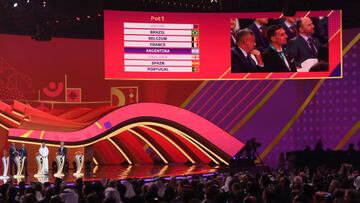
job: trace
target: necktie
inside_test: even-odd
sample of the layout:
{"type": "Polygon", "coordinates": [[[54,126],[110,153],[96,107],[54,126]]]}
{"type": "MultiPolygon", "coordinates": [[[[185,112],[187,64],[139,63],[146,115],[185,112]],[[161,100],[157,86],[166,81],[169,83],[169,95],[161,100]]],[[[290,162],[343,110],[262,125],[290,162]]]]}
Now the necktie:
{"type": "Polygon", "coordinates": [[[312,51],[316,54],[317,54],[317,50],[315,45],[314,40],[313,38],[308,38],[308,40],[307,40],[310,47],[312,51]]]}
{"type": "Polygon", "coordinates": [[[295,34],[296,35],[297,34],[297,30],[295,25],[292,25],[290,28],[291,32],[295,34]]]}
{"type": "Polygon", "coordinates": [[[259,29],[261,33],[265,39],[267,38],[266,33],[266,29],[265,31],[264,27],[260,27],[259,29]]]}
{"type": "Polygon", "coordinates": [[[279,54],[281,59],[282,59],[284,63],[287,67],[290,72],[291,70],[285,56],[284,51],[280,51],[280,52],[277,53],[279,54]]]}

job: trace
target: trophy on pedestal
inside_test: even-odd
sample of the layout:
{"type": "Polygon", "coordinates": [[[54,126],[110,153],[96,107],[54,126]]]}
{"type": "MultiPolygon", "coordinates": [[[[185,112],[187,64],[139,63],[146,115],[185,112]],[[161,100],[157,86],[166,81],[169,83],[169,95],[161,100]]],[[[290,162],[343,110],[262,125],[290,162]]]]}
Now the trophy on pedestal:
{"type": "Polygon", "coordinates": [[[55,159],[57,166],[57,171],[54,175],[54,177],[61,178],[64,176],[63,170],[65,162],[65,156],[61,155],[57,154],[59,155],[56,155],[55,159]]]}
{"type": "Polygon", "coordinates": [[[36,177],[40,177],[46,175],[42,172],[44,171],[43,169],[43,165],[42,156],[39,154],[37,154],[35,158],[37,165],[37,169],[38,167],[37,173],[33,176],[36,177]]]}
{"type": "Polygon", "coordinates": [[[85,174],[81,173],[81,172],[84,162],[84,155],[82,153],[78,152],[76,154],[75,152],[75,157],[76,169],[75,173],[73,175],[77,178],[81,177],[85,174]]]}
{"type": "Polygon", "coordinates": [[[3,169],[3,174],[4,175],[0,176],[0,179],[7,179],[9,178],[8,174],[9,164],[9,156],[6,155],[6,151],[4,149],[4,156],[2,157],[3,169]]]}
{"type": "Polygon", "coordinates": [[[23,175],[22,174],[24,167],[24,165],[26,157],[18,156],[17,155],[14,159],[17,169],[17,174],[13,176],[13,178],[17,178],[18,179],[26,177],[23,175]]]}

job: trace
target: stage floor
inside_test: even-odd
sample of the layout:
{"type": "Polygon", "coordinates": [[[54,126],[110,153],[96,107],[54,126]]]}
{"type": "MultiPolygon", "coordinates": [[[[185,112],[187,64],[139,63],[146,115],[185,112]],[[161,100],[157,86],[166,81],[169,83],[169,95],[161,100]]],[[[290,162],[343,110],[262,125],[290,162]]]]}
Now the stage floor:
{"type": "MultiPolygon", "coordinates": [[[[87,173],[82,177],[84,181],[96,181],[107,178],[107,179],[118,180],[129,178],[141,178],[150,179],[156,177],[167,177],[188,175],[199,174],[208,174],[216,172],[222,168],[217,166],[213,167],[206,165],[194,165],[190,166],[182,165],[132,165],[128,166],[116,165],[112,165],[110,166],[95,166],[91,171],[87,173]]],[[[55,178],[52,172],[50,175],[39,178],[35,178],[34,176],[36,169],[29,169],[29,176],[23,179],[15,179],[12,181],[16,184],[21,181],[24,180],[27,184],[31,182],[49,182],[54,183],[55,178]]],[[[73,176],[74,170],[69,170],[68,174],[62,178],[63,180],[69,183],[73,183],[77,178],[73,176]]]]}

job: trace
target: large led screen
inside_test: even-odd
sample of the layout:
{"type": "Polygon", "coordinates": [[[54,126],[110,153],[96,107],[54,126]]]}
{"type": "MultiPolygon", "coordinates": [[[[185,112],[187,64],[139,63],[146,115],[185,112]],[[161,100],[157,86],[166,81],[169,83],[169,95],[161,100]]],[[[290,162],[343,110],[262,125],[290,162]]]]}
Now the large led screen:
{"type": "Polygon", "coordinates": [[[115,11],[106,10],[104,14],[105,77],[107,79],[191,80],[217,80],[276,79],[342,78],[341,53],[341,11],[311,11],[297,12],[294,17],[287,17],[278,12],[266,13],[183,13],[115,11]]]}

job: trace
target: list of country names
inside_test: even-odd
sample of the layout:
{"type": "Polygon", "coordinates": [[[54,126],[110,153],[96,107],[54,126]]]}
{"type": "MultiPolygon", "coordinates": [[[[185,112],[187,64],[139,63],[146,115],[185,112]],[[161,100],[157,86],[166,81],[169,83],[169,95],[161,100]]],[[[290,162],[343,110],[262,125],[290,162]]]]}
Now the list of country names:
{"type": "Polygon", "coordinates": [[[199,72],[200,52],[199,45],[200,41],[199,28],[198,24],[180,24],[158,23],[136,23],[124,22],[124,71],[127,72],[199,72]]]}

